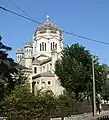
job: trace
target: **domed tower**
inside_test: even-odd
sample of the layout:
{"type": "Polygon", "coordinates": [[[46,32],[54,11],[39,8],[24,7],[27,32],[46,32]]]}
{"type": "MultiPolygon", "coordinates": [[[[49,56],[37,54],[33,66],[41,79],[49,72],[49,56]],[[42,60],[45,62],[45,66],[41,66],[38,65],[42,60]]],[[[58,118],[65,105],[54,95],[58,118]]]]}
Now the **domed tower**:
{"type": "Polygon", "coordinates": [[[27,41],[25,44],[25,67],[30,68],[31,68],[32,64],[33,51],[32,42],[32,41],[27,41]]]}
{"type": "Polygon", "coordinates": [[[38,55],[43,54],[49,56],[51,56],[52,51],[55,49],[57,52],[58,53],[62,51],[63,47],[63,42],[62,33],[60,29],[53,23],[51,21],[48,15],[47,18],[45,22],[41,24],[40,25],[36,30],[33,36],[33,41],[34,39],[33,44],[33,56],[37,57],[38,55]]]}
{"type": "Polygon", "coordinates": [[[17,63],[22,64],[22,63],[24,56],[23,49],[22,48],[18,48],[16,54],[16,59],[17,63]]]}

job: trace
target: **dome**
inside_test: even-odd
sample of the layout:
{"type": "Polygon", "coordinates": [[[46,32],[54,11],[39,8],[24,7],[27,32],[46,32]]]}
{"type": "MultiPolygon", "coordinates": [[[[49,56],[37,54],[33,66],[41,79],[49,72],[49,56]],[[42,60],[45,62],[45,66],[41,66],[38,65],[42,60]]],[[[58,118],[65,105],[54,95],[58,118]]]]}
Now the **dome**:
{"type": "Polygon", "coordinates": [[[22,48],[18,48],[17,51],[17,53],[23,54],[23,49],[22,48]]]}
{"type": "Polygon", "coordinates": [[[28,41],[25,43],[25,47],[32,47],[32,41],[28,41]]]}
{"type": "Polygon", "coordinates": [[[40,25],[36,30],[34,34],[34,36],[35,36],[37,32],[41,34],[42,33],[46,33],[47,30],[50,30],[51,33],[57,33],[57,31],[59,31],[61,35],[61,30],[53,23],[50,21],[49,16],[47,16],[47,19],[44,23],[40,24],[40,25]]]}

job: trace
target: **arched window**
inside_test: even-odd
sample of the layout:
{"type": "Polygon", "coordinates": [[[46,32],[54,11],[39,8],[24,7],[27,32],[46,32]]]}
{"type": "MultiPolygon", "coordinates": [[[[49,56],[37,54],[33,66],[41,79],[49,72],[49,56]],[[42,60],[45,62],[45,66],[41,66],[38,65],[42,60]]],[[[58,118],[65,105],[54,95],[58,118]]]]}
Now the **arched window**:
{"type": "Polygon", "coordinates": [[[26,55],[28,55],[28,50],[27,48],[26,55]]]}
{"type": "Polygon", "coordinates": [[[41,42],[40,45],[40,52],[42,50],[41,47],[41,42]]]}
{"type": "Polygon", "coordinates": [[[29,57],[31,54],[31,50],[29,48],[28,53],[29,57]]]}
{"type": "Polygon", "coordinates": [[[51,44],[51,52],[52,50],[52,42],[51,44]]]}
{"type": "Polygon", "coordinates": [[[55,47],[55,43],[53,41],[53,47],[52,47],[54,51],[55,47]]]}
{"type": "Polygon", "coordinates": [[[55,44],[55,48],[57,51],[57,44],[55,44]]]}
{"type": "Polygon", "coordinates": [[[35,59],[35,57],[33,57],[32,60],[33,62],[35,59]]]}
{"type": "Polygon", "coordinates": [[[42,51],[44,51],[44,42],[42,42],[42,51]]]}
{"type": "Polygon", "coordinates": [[[37,67],[34,67],[34,73],[37,73],[37,67]]]}
{"type": "Polygon", "coordinates": [[[41,44],[40,42],[40,51],[46,51],[46,43],[42,42],[41,44]]]}
{"type": "Polygon", "coordinates": [[[40,42],[40,51],[46,51],[46,43],[42,42],[41,44],[40,42]]]}
{"type": "Polygon", "coordinates": [[[33,51],[31,49],[31,57],[33,55],[33,51]]]}
{"type": "Polygon", "coordinates": [[[18,56],[18,62],[19,60],[19,54],[18,56]]]}
{"type": "Polygon", "coordinates": [[[58,49],[57,48],[57,44],[54,42],[52,43],[51,44],[51,51],[54,50],[58,49]]]}
{"type": "Polygon", "coordinates": [[[45,44],[45,52],[46,50],[46,42],[45,44]]]}

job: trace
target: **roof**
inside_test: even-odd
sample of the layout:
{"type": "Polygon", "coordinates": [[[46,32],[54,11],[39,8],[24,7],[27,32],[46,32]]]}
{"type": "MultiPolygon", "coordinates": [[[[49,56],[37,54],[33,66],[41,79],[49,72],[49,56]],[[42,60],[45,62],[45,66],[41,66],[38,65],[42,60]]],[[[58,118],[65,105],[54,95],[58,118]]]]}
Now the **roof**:
{"type": "Polygon", "coordinates": [[[32,41],[28,40],[30,41],[28,41],[25,43],[25,47],[32,47],[32,41]]]}
{"type": "Polygon", "coordinates": [[[34,36],[35,36],[37,32],[44,33],[46,33],[47,30],[50,30],[51,33],[56,33],[58,30],[61,34],[61,30],[56,26],[57,25],[52,22],[51,23],[50,19],[48,15],[47,18],[45,22],[41,24],[40,25],[36,30],[34,34],[34,36]]]}
{"type": "Polygon", "coordinates": [[[46,63],[50,61],[51,61],[51,57],[48,58],[43,60],[40,60],[40,61],[36,58],[33,60],[32,65],[41,65],[46,63]]]}
{"type": "Polygon", "coordinates": [[[41,61],[40,65],[41,63],[41,65],[46,63],[52,60],[52,58],[50,57],[46,59],[41,61]]]}
{"type": "Polygon", "coordinates": [[[17,53],[19,53],[23,54],[23,49],[22,48],[18,48],[17,51],[17,53]]]}
{"type": "Polygon", "coordinates": [[[43,54],[39,55],[39,56],[35,58],[34,56],[33,59],[32,65],[41,65],[46,63],[50,61],[51,61],[51,57],[47,56],[43,54]],[[45,59],[43,60],[38,60],[39,57],[45,57],[45,59]]]}
{"type": "Polygon", "coordinates": [[[46,71],[48,72],[41,73],[36,75],[32,77],[34,79],[40,77],[54,77],[54,74],[50,71],[46,71]]]}
{"type": "Polygon", "coordinates": [[[37,65],[35,64],[40,65],[40,61],[36,58],[35,58],[32,63],[33,65],[37,65]]]}
{"type": "Polygon", "coordinates": [[[42,54],[38,56],[37,57],[37,58],[42,57],[49,57],[43,54],[42,54]]]}

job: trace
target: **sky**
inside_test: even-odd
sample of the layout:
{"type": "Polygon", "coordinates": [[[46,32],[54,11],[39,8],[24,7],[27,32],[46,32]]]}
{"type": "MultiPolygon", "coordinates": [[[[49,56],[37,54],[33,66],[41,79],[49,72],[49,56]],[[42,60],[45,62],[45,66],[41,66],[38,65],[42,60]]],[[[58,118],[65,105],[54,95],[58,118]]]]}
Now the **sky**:
{"type": "MultiPolygon", "coordinates": [[[[46,20],[46,16],[49,15],[52,22],[56,24],[59,28],[76,34],[98,40],[106,42],[109,42],[109,0],[11,0],[16,4],[32,17],[35,20],[40,22],[44,22],[46,20]]],[[[39,25],[35,23],[19,17],[10,13],[4,11],[0,9],[0,33],[3,39],[2,40],[5,44],[12,47],[12,51],[9,52],[10,55],[15,61],[16,57],[16,51],[18,47],[24,47],[25,42],[28,40],[32,40],[33,34],[39,25]]],[[[100,59],[100,63],[104,63],[109,65],[109,45],[102,44],[90,41],[80,38],[63,33],[63,39],[65,43],[65,44],[69,45],[70,44],[77,43],[77,42],[86,47],[86,49],[90,50],[92,54],[98,56],[100,59]]],[[[20,14],[25,15],[24,13],[23,13],[19,10],[8,0],[0,0],[0,5],[4,7],[20,14]]]]}

